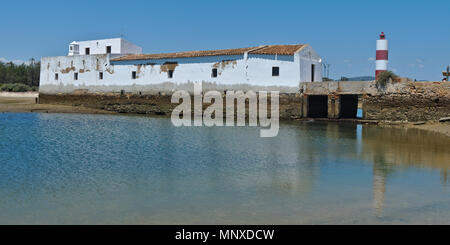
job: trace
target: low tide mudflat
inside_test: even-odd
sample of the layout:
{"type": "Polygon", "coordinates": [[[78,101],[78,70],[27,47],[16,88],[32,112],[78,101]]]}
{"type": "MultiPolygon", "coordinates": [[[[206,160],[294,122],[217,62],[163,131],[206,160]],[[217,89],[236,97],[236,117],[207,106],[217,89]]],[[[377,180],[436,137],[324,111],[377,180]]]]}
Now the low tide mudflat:
{"type": "Polygon", "coordinates": [[[104,114],[113,114],[113,112],[106,111],[89,108],[78,106],[55,105],[43,104],[37,104],[35,99],[39,96],[37,92],[16,93],[0,92],[0,112],[31,112],[54,113],[81,113],[104,114]]]}

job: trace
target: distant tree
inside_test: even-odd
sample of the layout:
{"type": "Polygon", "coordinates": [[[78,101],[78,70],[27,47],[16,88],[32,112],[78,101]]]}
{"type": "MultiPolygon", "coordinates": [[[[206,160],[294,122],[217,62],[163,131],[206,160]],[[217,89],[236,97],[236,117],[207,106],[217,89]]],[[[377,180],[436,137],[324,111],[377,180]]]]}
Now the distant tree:
{"type": "Polygon", "coordinates": [[[31,59],[29,64],[25,64],[17,65],[12,62],[5,63],[0,61],[0,84],[15,84],[17,83],[24,84],[30,87],[35,87],[39,86],[40,66],[40,62],[37,62],[33,59],[31,59]]]}
{"type": "Polygon", "coordinates": [[[349,81],[349,78],[345,77],[341,77],[340,80],[341,81],[349,81]]]}
{"type": "Polygon", "coordinates": [[[334,81],[334,80],[327,77],[323,77],[322,80],[325,81],[334,81]]]}

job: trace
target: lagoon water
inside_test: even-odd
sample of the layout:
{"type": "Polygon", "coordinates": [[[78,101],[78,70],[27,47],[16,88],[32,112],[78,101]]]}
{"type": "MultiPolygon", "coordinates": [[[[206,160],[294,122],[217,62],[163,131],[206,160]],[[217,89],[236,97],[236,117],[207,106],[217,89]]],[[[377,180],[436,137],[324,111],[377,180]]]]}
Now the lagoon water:
{"type": "Polygon", "coordinates": [[[259,127],[173,127],[169,119],[133,116],[99,115],[2,113],[0,119],[0,224],[450,224],[450,186],[448,172],[450,165],[450,139],[438,134],[412,129],[397,129],[347,123],[301,122],[283,123],[276,138],[259,138],[259,127]]]}

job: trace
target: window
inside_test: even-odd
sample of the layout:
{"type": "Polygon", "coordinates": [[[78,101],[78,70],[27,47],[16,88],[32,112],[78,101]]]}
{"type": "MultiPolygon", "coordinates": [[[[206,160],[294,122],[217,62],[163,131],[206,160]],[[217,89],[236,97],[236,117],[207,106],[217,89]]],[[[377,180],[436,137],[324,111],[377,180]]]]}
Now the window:
{"type": "Polygon", "coordinates": [[[85,48],[85,53],[86,55],[90,55],[90,48],[85,48]]]}
{"type": "Polygon", "coordinates": [[[218,69],[214,68],[213,67],[211,77],[213,77],[213,78],[217,77],[217,73],[218,75],[217,70],[218,69]]]}
{"type": "Polygon", "coordinates": [[[78,73],[74,73],[74,80],[78,80],[78,73]]]}
{"type": "Polygon", "coordinates": [[[55,73],[54,79],[57,80],[58,80],[58,73],[55,73]]]}
{"type": "Polygon", "coordinates": [[[311,66],[311,81],[314,82],[315,78],[315,66],[313,63],[311,66]]]}
{"type": "Polygon", "coordinates": [[[136,79],[136,71],[132,71],[132,79],[136,79]]]}
{"type": "Polygon", "coordinates": [[[279,67],[272,67],[272,76],[279,76],[279,67]]]}
{"type": "Polygon", "coordinates": [[[103,72],[99,72],[99,79],[102,80],[103,80],[103,72]]]}
{"type": "Polygon", "coordinates": [[[112,47],[111,46],[107,46],[106,48],[106,52],[107,54],[111,54],[112,50],[112,47]]]}
{"type": "Polygon", "coordinates": [[[179,64],[176,62],[166,62],[160,67],[163,68],[165,70],[167,70],[168,78],[173,78],[174,71],[176,67],[179,64]]]}

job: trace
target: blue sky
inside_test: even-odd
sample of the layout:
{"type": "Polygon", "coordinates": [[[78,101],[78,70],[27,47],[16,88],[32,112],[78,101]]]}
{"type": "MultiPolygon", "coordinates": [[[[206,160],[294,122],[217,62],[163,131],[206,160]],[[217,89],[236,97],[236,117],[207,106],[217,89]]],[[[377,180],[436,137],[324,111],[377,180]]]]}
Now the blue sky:
{"type": "Polygon", "coordinates": [[[27,60],[34,57],[66,55],[69,43],[74,40],[88,40],[123,36],[128,40],[143,47],[145,53],[151,53],[245,47],[266,44],[285,44],[308,43],[321,55],[325,62],[331,64],[330,75],[333,78],[367,75],[374,75],[375,42],[380,32],[384,30],[390,43],[390,60],[389,69],[400,75],[422,80],[442,80],[441,73],[450,62],[450,0],[438,0],[417,1],[413,0],[341,1],[288,1],[284,0],[270,1],[201,0],[169,1],[94,1],[48,1],[2,1],[0,12],[0,60],[27,60]]]}

